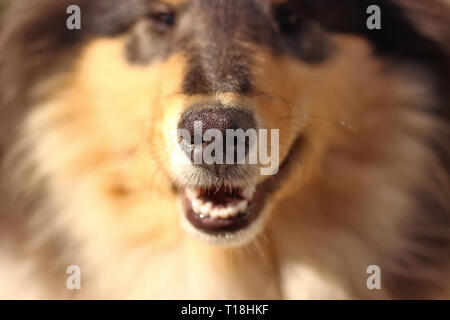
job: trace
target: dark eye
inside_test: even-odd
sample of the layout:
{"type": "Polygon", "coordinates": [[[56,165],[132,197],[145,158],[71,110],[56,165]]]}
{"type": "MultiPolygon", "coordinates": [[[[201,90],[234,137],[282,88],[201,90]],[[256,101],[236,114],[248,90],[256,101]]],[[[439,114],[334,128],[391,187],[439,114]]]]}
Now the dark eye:
{"type": "Polygon", "coordinates": [[[292,34],[298,31],[302,26],[305,20],[305,11],[303,7],[296,3],[293,5],[289,4],[280,6],[275,10],[275,17],[279,26],[280,30],[284,33],[288,35],[292,34]]]}
{"type": "Polygon", "coordinates": [[[283,12],[279,14],[277,18],[279,26],[281,31],[286,34],[290,34],[294,33],[300,28],[303,21],[303,18],[298,15],[294,13],[283,12]]]}
{"type": "Polygon", "coordinates": [[[159,9],[153,11],[150,15],[150,18],[156,31],[160,32],[162,33],[167,31],[172,28],[175,24],[176,20],[175,13],[168,8],[157,8],[159,9]]]}

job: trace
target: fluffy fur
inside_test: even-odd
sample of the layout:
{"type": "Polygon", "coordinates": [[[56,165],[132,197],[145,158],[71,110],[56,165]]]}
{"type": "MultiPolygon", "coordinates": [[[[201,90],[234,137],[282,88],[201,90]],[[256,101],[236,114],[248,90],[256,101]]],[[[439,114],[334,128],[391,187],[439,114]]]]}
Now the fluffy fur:
{"type": "MultiPolygon", "coordinates": [[[[386,32],[371,33],[360,24],[345,26],[346,14],[355,15],[349,8],[363,6],[366,1],[350,1],[348,7],[328,0],[314,8],[316,20],[309,26],[309,48],[274,49],[274,40],[246,22],[240,22],[249,38],[230,39],[234,34],[216,31],[228,46],[220,53],[243,49],[242,55],[220,56],[213,50],[197,54],[195,59],[212,59],[201,63],[210,73],[203,79],[187,74],[195,61],[184,53],[191,43],[209,43],[200,22],[193,30],[194,36],[172,41],[173,47],[165,47],[160,40],[142,41],[142,1],[123,6],[124,1],[78,1],[86,18],[82,31],[65,30],[66,8],[70,0],[17,1],[4,21],[0,41],[0,155],[2,162],[0,192],[0,298],[14,298],[318,299],[448,298],[450,291],[450,216],[448,164],[448,53],[448,5],[438,1],[381,1],[386,32]],[[176,150],[175,130],[181,115],[192,103],[211,99],[248,106],[264,129],[280,128],[280,159],[286,164],[281,177],[257,177],[256,184],[273,178],[264,211],[263,230],[245,244],[231,248],[204,243],[186,233],[181,226],[177,190],[187,183],[176,150]],[[223,69],[214,64],[218,61],[237,61],[240,79],[251,75],[251,89],[238,81],[224,87],[223,69]],[[82,290],[71,291],[66,288],[67,266],[78,265],[82,271],[82,290]],[[369,290],[366,285],[368,265],[381,266],[382,290],[369,290]],[[161,48],[155,59],[153,43],[161,48]],[[127,55],[132,45],[134,59],[127,55]]],[[[223,12],[234,18],[243,8],[233,11],[233,0],[223,12]]],[[[190,1],[171,1],[172,5],[189,5],[190,1]]],[[[260,17],[249,13],[245,21],[260,17]]]]}

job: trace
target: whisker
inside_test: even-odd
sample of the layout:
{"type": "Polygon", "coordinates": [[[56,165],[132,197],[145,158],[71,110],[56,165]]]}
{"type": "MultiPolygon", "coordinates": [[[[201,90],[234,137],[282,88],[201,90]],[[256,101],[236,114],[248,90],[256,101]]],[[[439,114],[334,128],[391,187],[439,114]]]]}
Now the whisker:
{"type": "MultiPolygon", "coordinates": [[[[306,121],[315,120],[325,121],[330,122],[336,125],[341,126],[353,132],[358,132],[357,128],[351,124],[344,120],[340,120],[332,118],[328,116],[314,115],[306,113],[302,113],[296,115],[282,116],[277,119],[280,120],[289,120],[297,118],[301,118],[306,121]]],[[[297,109],[301,109],[302,107],[300,104],[296,103],[291,100],[281,96],[267,92],[259,91],[255,94],[265,96],[272,99],[276,99],[293,106],[297,108],[297,109]]]]}

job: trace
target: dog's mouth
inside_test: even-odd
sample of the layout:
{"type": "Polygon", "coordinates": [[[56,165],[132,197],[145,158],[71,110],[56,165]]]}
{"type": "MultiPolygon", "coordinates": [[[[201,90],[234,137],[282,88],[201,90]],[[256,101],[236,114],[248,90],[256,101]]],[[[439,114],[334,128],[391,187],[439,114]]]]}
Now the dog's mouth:
{"type": "Polygon", "coordinates": [[[252,186],[248,186],[244,188],[231,188],[223,186],[219,186],[206,189],[202,188],[186,188],[183,195],[183,200],[184,208],[187,220],[196,228],[206,233],[213,234],[235,232],[247,227],[258,217],[259,211],[257,207],[258,200],[256,196],[256,189],[252,186]]]}
{"type": "Polygon", "coordinates": [[[292,161],[302,145],[302,137],[299,137],[294,143],[276,175],[270,178],[265,179],[257,185],[249,184],[238,187],[232,187],[226,184],[220,184],[207,187],[200,186],[184,187],[180,193],[185,225],[189,230],[207,242],[229,244],[242,244],[252,239],[264,226],[268,211],[264,209],[271,194],[279,188],[285,178],[289,176],[290,168],[299,161],[292,161]]]}

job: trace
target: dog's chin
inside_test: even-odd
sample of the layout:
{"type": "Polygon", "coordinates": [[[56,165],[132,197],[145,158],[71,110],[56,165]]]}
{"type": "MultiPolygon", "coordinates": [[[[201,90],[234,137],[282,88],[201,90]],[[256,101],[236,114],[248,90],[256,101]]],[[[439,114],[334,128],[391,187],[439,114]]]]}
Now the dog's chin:
{"type": "Polygon", "coordinates": [[[284,179],[289,173],[292,163],[291,159],[295,157],[301,143],[299,138],[294,144],[285,160],[282,164],[278,173],[265,179],[255,186],[251,183],[234,186],[231,181],[227,184],[223,183],[205,186],[188,186],[181,188],[179,193],[182,225],[188,233],[200,240],[211,244],[225,246],[239,246],[244,245],[253,240],[264,229],[270,210],[271,196],[281,185],[284,179]]]}

